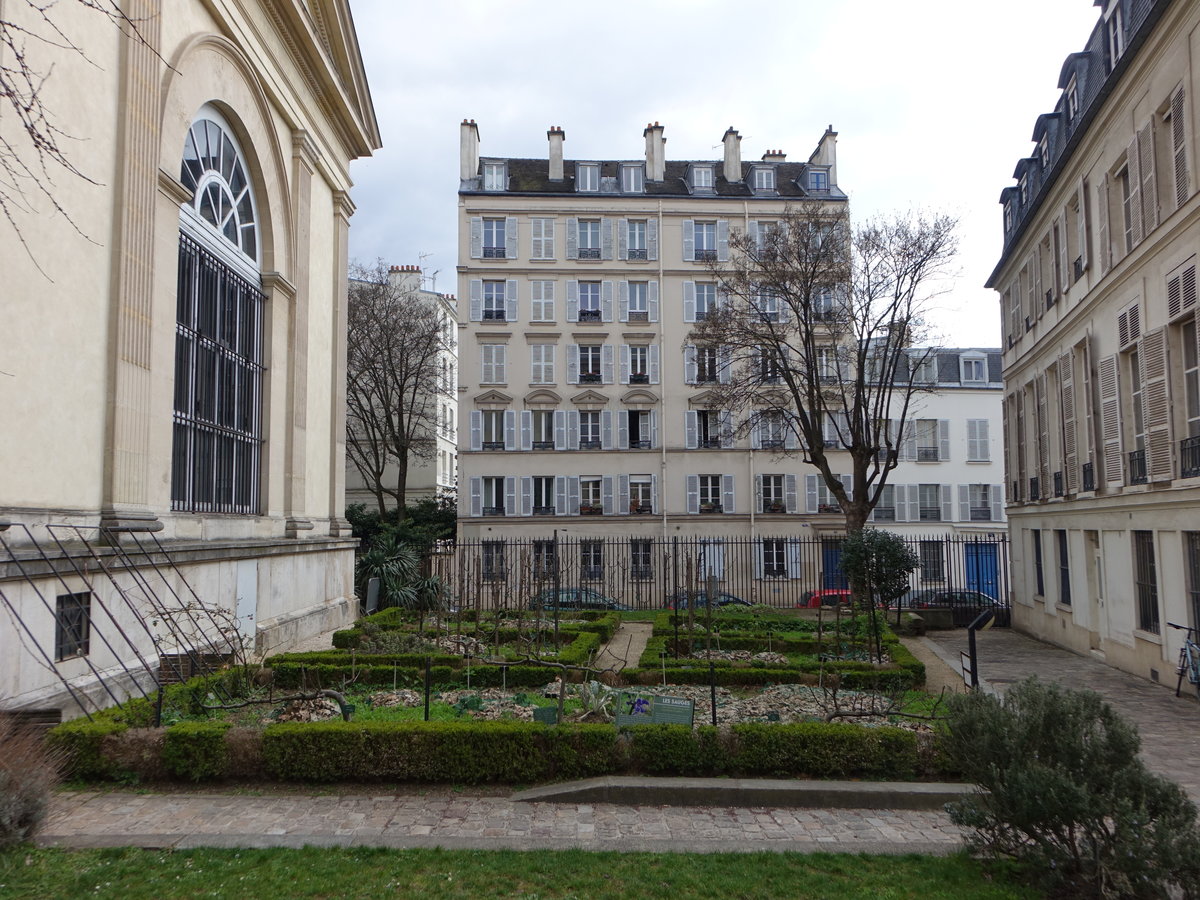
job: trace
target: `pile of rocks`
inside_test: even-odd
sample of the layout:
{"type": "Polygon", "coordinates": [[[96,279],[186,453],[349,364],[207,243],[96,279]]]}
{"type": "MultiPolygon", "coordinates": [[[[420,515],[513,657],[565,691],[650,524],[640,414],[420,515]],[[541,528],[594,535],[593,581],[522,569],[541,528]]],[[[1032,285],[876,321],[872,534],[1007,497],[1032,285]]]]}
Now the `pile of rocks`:
{"type": "Polygon", "coordinates": [[[701,649],[693,652],[690,657],[696,659],[706,659],[748,662],[759,661],[771,665],[788,665],[789,659],[783,654],[765,651],[756,653],[745,650],[724,650],[714,649],[710,651],[701,649]]]}
{"type": "Polygon", "coordinates": [[[334,701],[324,698],[320,698],[312,700],[292,700],[280,713],[276,720],[281,723],[290,722],[315,722],[328,720],[341,717],[340,707],[334,701]]]}

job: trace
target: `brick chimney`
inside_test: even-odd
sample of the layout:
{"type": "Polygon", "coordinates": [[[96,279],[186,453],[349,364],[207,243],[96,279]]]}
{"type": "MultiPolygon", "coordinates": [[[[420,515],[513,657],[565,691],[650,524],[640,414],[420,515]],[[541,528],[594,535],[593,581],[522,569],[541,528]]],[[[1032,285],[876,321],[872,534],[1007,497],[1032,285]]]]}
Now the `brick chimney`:
{"type": "Polygon", "coordinates": [[[460,180],[474,179],[479,173],[479,151],[480,141],[478,127],[473,119],[464,119],[460,127],[460,180]]]}
{"type": "Polygon", "coordinates": [[[422,289],[422,273],[419,265],[406,265],[402,266],[392,265],[389,269],[389,282],[402,293],[413,293],[422,289]]]}
{"type": "Polygon", "coordinates": [[[646,139],[646,180],[660,182],[664,179],[665,167],[665,140],[663,136],[664,128],[657,121],[652,125],[648,124],[643,132],[646,139]]]}
{"type": "Polygon", "coordinates": [[[783,163],[786,159],[786,154],[780,150],[768,150],[762,155],[762,162],[783,163]]]}
{"type": "Polygon", "coordinates": [[[724,150],[724,176],[726,181],[730,183],[736,183],[741,181],[742,175],[740,148],[740,134],[730,125],[723,138],[724,150]]]}
{"type": "Polygon", "coordinates": [[[549,179],[553,181],[564,181],[563,145],[565,138],[565,133],[560,126],[552,126],[547,133],[549,144],[549,179]]]}

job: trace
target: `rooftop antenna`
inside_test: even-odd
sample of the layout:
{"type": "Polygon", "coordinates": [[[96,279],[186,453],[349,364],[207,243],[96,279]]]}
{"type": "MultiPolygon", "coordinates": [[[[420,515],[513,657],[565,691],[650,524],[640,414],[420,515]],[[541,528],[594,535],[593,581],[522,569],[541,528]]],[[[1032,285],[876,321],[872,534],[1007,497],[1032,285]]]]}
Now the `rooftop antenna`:
{"type": "Polygon", "coordinates": [[[428,289],[432,292],[436,292],[436,277],[441,270],[436,270],[430,275],[425,275],[425,260],[432,256],[432,253],[424,252],[426,253],[419,253],[418,257],[420,261],[420,267],[422,271],[422,281],[429,281],[428,289]]]}

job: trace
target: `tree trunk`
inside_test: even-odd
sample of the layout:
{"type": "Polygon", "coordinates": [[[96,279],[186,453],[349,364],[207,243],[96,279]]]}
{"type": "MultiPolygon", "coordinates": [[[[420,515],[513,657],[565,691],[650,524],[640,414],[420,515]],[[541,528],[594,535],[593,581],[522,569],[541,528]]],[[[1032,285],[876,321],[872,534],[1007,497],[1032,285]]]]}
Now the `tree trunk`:
{"type": "Polygon", "coordinates": [[[397,522],[401,522],[407,517],[406,502],[406,492],[408,469],[408,457],[407,452],[402,452],[398,455],[397,464],[396,491],[397,507],[397,522]]]}

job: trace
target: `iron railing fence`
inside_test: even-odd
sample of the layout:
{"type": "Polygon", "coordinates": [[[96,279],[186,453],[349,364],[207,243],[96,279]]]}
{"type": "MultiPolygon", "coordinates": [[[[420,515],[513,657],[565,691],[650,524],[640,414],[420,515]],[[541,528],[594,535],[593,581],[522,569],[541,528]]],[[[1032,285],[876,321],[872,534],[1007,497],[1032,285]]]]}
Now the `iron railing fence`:
{"type": "MultiPolygon", "coordinates": [[[[608,600],[635,609],[663,609],[679,597],[705,592],[710,574],[715,577],[715,590],[750,602],[783,608],[814,604],[814,591],[846,589],[847,583],[840,566],[842,537],[778,536],[750,539],[726,537],[585,537],[559,534],[538,538],[531,537],[462,541],[432,554],[429,570],[444,582],[450,603],[463,608],[504,609],[528,608],[534,598],[546,591],[588,589],[582,595],[598,602],[608,600]]],[[[1009,555],[1007,535],[929,535],[904,538],[923,563],[909,578],[913,590],[978,591],[1006,607],[1009,593],[1009,555]]]]}

